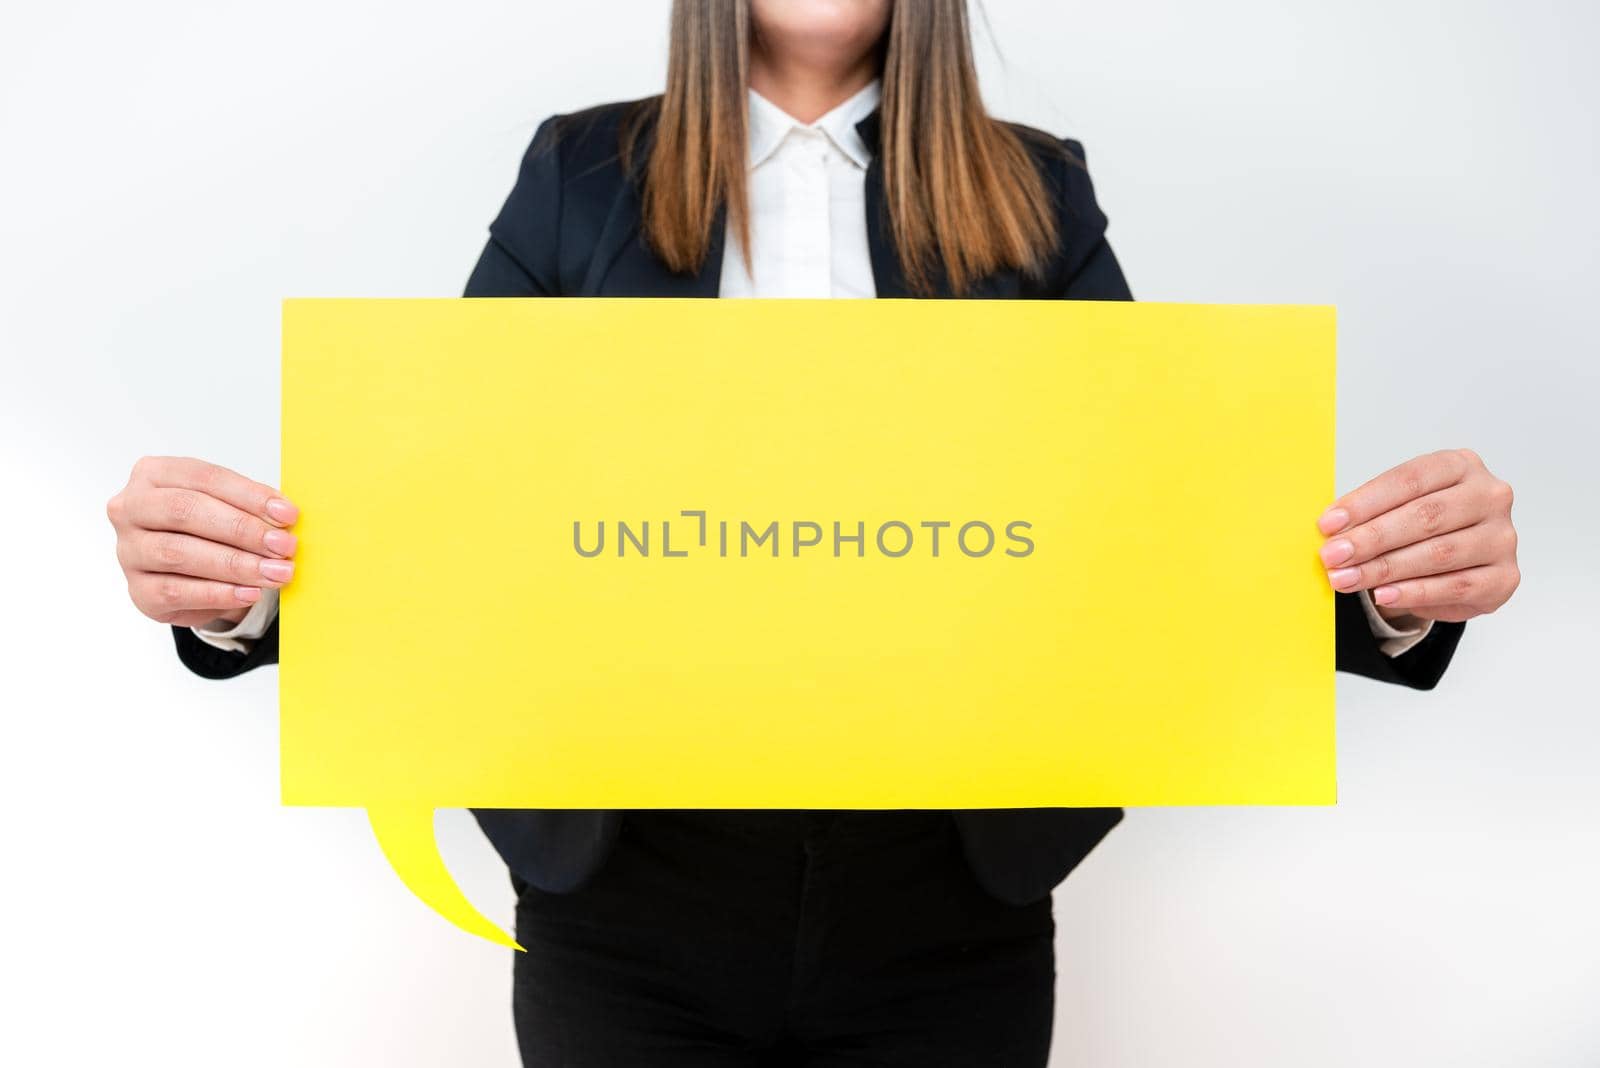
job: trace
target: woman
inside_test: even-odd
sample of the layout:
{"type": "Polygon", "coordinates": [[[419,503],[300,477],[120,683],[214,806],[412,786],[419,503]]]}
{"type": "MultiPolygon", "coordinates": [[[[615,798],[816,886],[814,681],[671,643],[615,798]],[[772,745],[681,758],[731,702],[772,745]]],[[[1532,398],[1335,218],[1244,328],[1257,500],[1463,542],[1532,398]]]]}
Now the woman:
{"type": "MultiPolygon", "coordinates": [[[[1130,300],[1076,143],[993,121],[980,107],[963,0],[677,0],[664,95],[553,119],[541,125],[466,289],[469,296],[980,297],[1130,300]]],[[[991,812],[478,812],[478,819],[508,864],[518,893],[514,1015],[528,1065],[1042,1065],[1048,1056],[1054,970],[1049,892],[1121,818],[1118,810],[1018,810],[991,812]]],[[[1498,608],[1518,582],[1509,489],[1466,450],[1447,450],[1411,460],[1349,493],[1314,520],[1327,538],[1320,553],[1337,595],[1338,668],[1417,688],[1433,687],[1447,666],[1466,618],[1498,608]]],[[[275,591],[293,577],[295,507],[269,487],[197,460],[142,460],[109,509],[135,604],[174,628],[183,662],[207,677],[227,677],[276,660],[275,591]]]]}

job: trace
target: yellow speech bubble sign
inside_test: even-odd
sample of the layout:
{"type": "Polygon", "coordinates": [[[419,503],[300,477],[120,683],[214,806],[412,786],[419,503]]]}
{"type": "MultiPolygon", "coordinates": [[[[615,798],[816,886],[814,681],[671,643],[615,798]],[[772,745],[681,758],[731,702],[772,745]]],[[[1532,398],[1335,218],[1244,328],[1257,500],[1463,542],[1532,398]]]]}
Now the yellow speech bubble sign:
{"type": "Polygon", "coordinates": [[[457,889],[434,848],[434,808],[921,808],[1332,803],[1334,796],[1333,597],[1317,562],[1314,520],[1333,493],[1335,322],[1332,308],[994,301],[492,300],[288,300],[283,311],[284,488],[303,510],[297,580],[284,591],[281,642],[282,789],[286,805],[366,806],[387,857],[417,895],[464,929],[512,945],[457,889]]]}

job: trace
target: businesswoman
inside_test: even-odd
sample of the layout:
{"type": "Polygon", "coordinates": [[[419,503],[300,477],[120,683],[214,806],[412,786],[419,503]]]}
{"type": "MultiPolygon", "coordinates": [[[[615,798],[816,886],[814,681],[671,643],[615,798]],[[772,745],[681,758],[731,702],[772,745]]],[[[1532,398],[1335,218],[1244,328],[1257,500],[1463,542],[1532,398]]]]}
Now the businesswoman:
{"type": "MultiPolygon", "coordinates": [[[[941,297],[1130,300],[1078,144],[989,118],[975,83],[964,0],[679,0],[673,7],[668,81],[663,95],[552,118],[539,127],[466,289],[468,296],[941,297]]],[[[1053,968],[1050,891],[1118,821],[1117,809],[982,812],[477,812],[478,820],[510,867],[518,895],[513,1017],[526,1064],[584,1068],[738,1065],[1043,1065],[1050,1040],[1053,968]]],[[[1439,681],[1469,617],[1497,609],[1518,584],[1509,490],[1471,451],[1451,448],[1409,460],[1305,519],[1327,536],[1320,553],[1336,596],[1338,668],[1424,690],[1439,681]]],[[[277,659],[276,591],[294,575],[296,507],[267,486],[196,459],[143,459],[108,507],[135,605],[173,628],[182,661],[205,677],[229,677],[277,659]]]]}

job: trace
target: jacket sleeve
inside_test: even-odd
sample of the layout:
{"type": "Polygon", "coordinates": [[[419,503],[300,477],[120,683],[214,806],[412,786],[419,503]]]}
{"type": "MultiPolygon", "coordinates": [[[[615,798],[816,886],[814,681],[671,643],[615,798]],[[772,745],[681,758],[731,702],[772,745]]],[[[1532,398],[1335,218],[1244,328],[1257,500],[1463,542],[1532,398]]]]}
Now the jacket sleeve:
{"type": "Polygon", "coordinates": [[[1434,622],[1426,637],[1401,655],[1392,658],[1383,652],[1355,593],[1336,593],[1335,610],[1336,634],[1336,670],[1426,691],[1435,687],[1447,668],[1464,631],[1465,623],[1434,622]]]}
{"type": "MultiPolygon", "coordinates": [[[[469,279],[464,295],[468,297],[556,295],[559,291],[557,275],[561,182],[557,138],[560,116],[542,122],[522,160],[517,179],[509,197],[490,227],[490,236],[469,279]]],[[[199,639],[188,627],[172,627],[179,660],[196,674],[209,679],[227,679],[264,665],[279,662],[279,619],[274,619],[266,633],[244,654],[219,649],[199,639]]]]}
{"type": "MultiPolygon", "coordinates": [[[[1132,295],[1106,237],[1107,218],[1096,201],[1083,147],[1077,140],[1062,141],[1065,153],[1054,177],[1062,196],[1062,253],[1051,283],[1052,295],[1059,299],[1132,300],[1132,295]]],[[[1422,641],[1396,658],[1384,654],[1355,594],[1337,593],[1336,598],[1336,670],[1418,689],[1432,689],[1444,674],[1464,630],[1464,624],[1436,622],[1422,641]]]]}
{"type": "Polygon", "coordinates": [[[561,294],[559,270],[562,188],[559,136],[562,116],[555,116],[541,123],[523,157],[517,180],[503,207],[489,227],[490,236],[467,283],[464,297],[509,297],[554,296],[561,294]]]}
{"type": "Polygon", "coordinates": [[[260,666],[278,663],[279,633],[279,620],[275,617],[267,630],[253,645],[248,653],[243,654],[220,649],[201,640],[187,627],[172,627],[179,660],[197,675],[209,679],[224,679],[233,677],[260,666]]]}
{"type": "Polygon", "coordinates": [[[1128,301],[1133,299],[1130,289],[1106,236],[1108,220],[1097,201],[1086,164],[1086,156],[1082,144],[1071,139],[1061,142],[1065,152],[1057,162],[1054,181],[1060,193],[1062,208],[1059,219],[1062,241],[1049,288],[1054,299],[1128,301]]]}

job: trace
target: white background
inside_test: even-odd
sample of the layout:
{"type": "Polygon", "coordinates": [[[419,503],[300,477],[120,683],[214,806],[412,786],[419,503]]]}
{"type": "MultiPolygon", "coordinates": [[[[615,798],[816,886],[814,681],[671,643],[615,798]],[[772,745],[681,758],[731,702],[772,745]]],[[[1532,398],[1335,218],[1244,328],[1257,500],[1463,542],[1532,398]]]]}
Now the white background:
{"type": "MultiPolygon", "coordinates": [[[[1118,252],[1140,299],[1337,303],[1341,321],[1340,486],[1434,447],[1475,446],[1517,489],[1526,581],[1503,614],[1471,625],[1441,689],[1426,695],[1347,678],[1340,681],[1341,802],[1336,809],[1138,810],[1059,892],[1058,1066],[1597,1065],[1600,1057],[1600,701],[1595,698],[1596,354],[1598,8],[1587,0],[1129,1],[1106,3],[992,0],[979,49],[994,110],[1084,140],[1118,252]]],[[[196,454],[276,479],[278,301],[290,295],[455,296],[538,120],[550,113],[655,92],[664,74],[664,3],[98,2],[7,4],[0,34],[0,691],[6,855],[0,888],[1,1060],[11,1064],[513,1065],[508,954],[454,931],[413,899],[384,865],[359,812],[278,807],[274,670],[218,685],[189,676],[173,657],[169,635],[127,604],[102,507],[140,453],[196,454]]],[[[470,895],[508,923],[512,896],[494,856],[463,812],[439,817],[445,854],[470,895]]]]}

